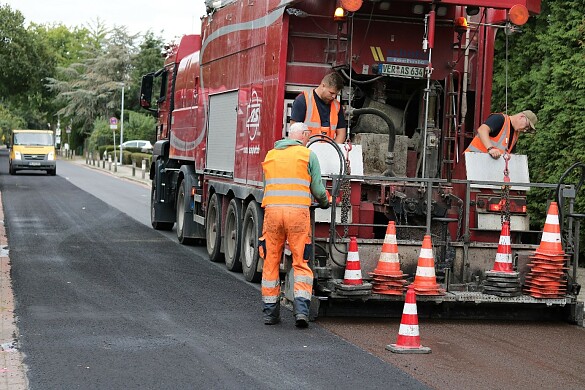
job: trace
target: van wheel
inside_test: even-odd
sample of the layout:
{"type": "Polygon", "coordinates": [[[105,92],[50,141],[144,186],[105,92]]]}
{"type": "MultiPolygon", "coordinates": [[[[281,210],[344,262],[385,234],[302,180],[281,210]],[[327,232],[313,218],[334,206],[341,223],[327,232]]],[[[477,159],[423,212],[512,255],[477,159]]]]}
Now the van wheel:
{"type": "Polygon", "coordinates": [[[56,174],[56,168],[52,170],[48,170],[47,173],[47,174],[51,176],[55,176],[56,174]]]}
{"type": "Polygon", "coordinates": [[[221,225],[222,209],[221,198],[216,192],[210,198],[207,209],[207,216],[205,221],[206,241],[207,250],[211,261],[214,262],[219,262],[223,260],[223,253],[221,253],[221,225]]]}
{"type": "Polygon", "coordinates": [[[242,267],[244,276],[247,281],[258,283],[261,279],[261,272],[257,270],[258,266],[259,258],[258,244],[259,238],[262,232],[263,216],[262,211],[257,202],[251,201],[246,210],[244,217],[242,230],[243,234],[242,240],[241,259],[242,267]]]}
{"type": "Polygon", "coordinates": [[[16,171],[13,168],[11,163],[9,166],[9,174],[11,175],[15,175],[16,171]]]}

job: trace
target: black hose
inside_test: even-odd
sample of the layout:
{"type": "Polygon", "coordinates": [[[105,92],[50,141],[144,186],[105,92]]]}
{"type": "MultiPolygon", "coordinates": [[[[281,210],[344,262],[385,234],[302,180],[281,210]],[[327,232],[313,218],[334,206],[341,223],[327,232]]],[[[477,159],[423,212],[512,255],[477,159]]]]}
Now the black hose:
{"type": "MultiPolygon", "coordinates": [[[[331,219],[329,233],[329,252],[331,259],[337,266],[344,267],[345,265],[337,262],[332,255],[331,255],[335,246],[335,250],[340,253],[346,253],[346,252],[337,248],[336,243],[336,200],[338,196],[341,185],[340,184],[347,173],[345,170],[346,166],[345,159],[342,151],[338,144],[333,139],[326,135],[322,134],[318,134],[311,136],[306,146],[308,147],[316,142],[324,142],[334,147],[338,155],[340,166],[339,175],[335,178],[332,177],[332,187],[331,196],[333,201],[331,203],[331,219]]],[[[313,236],[313,245],[314,243],[314,234],[313,236]]]]}
{"type": "Polygon", "coordinates": [[[581,175],[580,179],[578,183],[575,187],[575,194],[578,192],[582,185],[585,181],[585,164],[578,162],[570,166],[561,176],[557,185],[555,193],[555,197],[558,205],[559,221],[560,226],[563,226],[563,198],[561,195],[560,188],[564,183],[564,179],[576,168],[581,168],[581,175]]]}
{"type": "Polygon", "coordinates": [[[383,119],[386,123],[388,127],[388,131],[389,139],[387,151],[386,161],[387,169],[383,172],[383,176],[392,177],[396,176],[392,168],[394,164],[394,151],[396,139],[396,130],[394,125],[391,119],[387,114],[380,110],[373,108],[362,108],[358,109],[353,109],[347,110],[351,116],[358,116],[364,114],[371,114],[376,115],[383,119]]]}

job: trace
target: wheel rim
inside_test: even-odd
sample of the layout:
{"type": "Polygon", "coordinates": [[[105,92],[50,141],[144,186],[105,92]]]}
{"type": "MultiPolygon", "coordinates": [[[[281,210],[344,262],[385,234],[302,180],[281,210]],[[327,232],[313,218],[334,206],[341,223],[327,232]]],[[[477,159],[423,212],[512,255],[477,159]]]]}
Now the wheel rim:
{"type": "Polygon", "coordinates": [[[245,242],[244,249],[243,257],[246,265],[249,269],[252,265],[252,257],[254,253],[253,232],[253,219],[249,218],[246,222],[246,227],[244,231],[244,244],[245,242]]]}
{"type": "Polygon", "coordinates": [[[214,201],[210,208],[209,219],[209,225],[207,229],[209,236],[207,243],[209,252],[212,252],[215,247],[215,242],[217,235],[217,209],[214,201]]]}
{"type": "Polygon", "coordinates": [[[235,253],[236,245],[236,230],[235,226],[236,220],[235,215],[232,211],[227,215],[226,224],[226,229],[225,236],[227,237],[226,242],[226,253],[230,259],[233,259],[235,253]]]}
{"type": "Polygon", "coordinates": [[[177,204],[177,232],[179,236],[182,235],[183,226],[184,220],[184,209],[185,211],[184,202],[184,192],[180,191],[177,204]]]}

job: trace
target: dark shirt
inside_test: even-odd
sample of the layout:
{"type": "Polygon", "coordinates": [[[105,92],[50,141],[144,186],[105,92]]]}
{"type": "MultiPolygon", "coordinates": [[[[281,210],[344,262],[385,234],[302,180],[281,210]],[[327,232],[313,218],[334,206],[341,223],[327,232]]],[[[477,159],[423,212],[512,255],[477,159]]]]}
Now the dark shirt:
{"type": "MultiPolygon", "coordinates": [[[[294,100],[291,111],[291,120],[297,122],[305,122],[307,108],[303,93],[301,93],[294,100]]],[[[330,127],[330,104],[327,104],[321,100],[314,90],[312,92],[315,100],[321,121],[321,126],[326,127],[330,127]]],[[[342,129],[347,127],[346,121],[344,117],[343,108],[340,106],[338,117],[337,129],[338,128],[342,129]]]]}
{"type": "MultiPolygon", "coordinates": [[[[503,114],[499,113],[495,114],[491,114],[484,122],[490,129],[490,134],[489,132],[490,137],[496,137],[501,130],[505,122],[505,118],[503,114]]],[[[509,139],[512,140],[514,136],[514,132],[515,130],[510,123],[510,134],[509,139]]]]}

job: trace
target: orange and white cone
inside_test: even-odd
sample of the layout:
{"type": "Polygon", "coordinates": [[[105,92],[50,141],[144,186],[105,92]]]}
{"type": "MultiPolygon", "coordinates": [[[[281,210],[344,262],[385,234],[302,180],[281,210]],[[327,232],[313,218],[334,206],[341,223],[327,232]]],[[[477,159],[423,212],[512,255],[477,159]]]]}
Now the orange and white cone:
{"type": "Polygon", "coordinates": [[[400,265],[396,235],[396,227],[394,221],[390,221],[388,224],[384,241],[378,263],[376,268],[372,274],[388,276],[395,276],[402,277],[403,275],[400,265]]]}
{"type": "Polygon", "coordinates": [[[558,206],[556,202],[551,202],[548,211],[542,235],[541,242],[535,253],[540,254],[558,256],[564,255],[565,253],[562,246],[558,210],[558,206]]]}
{"type": "Polygon", "coordinates": [[[496,256],[494,265],[492,271],[495,272],[501,272],[510,273],[515,272],[513,268],[512,259],[511,247],[510,232],[510,222],[506,220],[503,224],[496,256]]]}
{"type": "Polygon", "coordinates": [[[416,302],[416,295],[414,291],[414,287],[411,284],[407,292],[402,316],[398,335],[396,343],[387,345],[386,349],[396,353],[430,353],[431,349],[428,347],[423,347],[420,343],[420,339],[418,321],[418,316],[416,302]]]}
{"type": "Polygon", "coordinates": [[[341,283],[348,285],[359,285],[363,284],[362,276],[361,271],[361,267],[359,257],[357,241],[355,237],[350,237],[349,247],[347,256],[346,265],[343,282],[341,283]]]}
{"type": "Polygon", "coordinates": [[[427,234],[424,237],[418,261],[418,263],[414,281],[412,284],[417,295],[443,295],[444,291],[440,289],[440,287],[436,280],[434,257],[432,247],[431,236],[427,234]]]}

